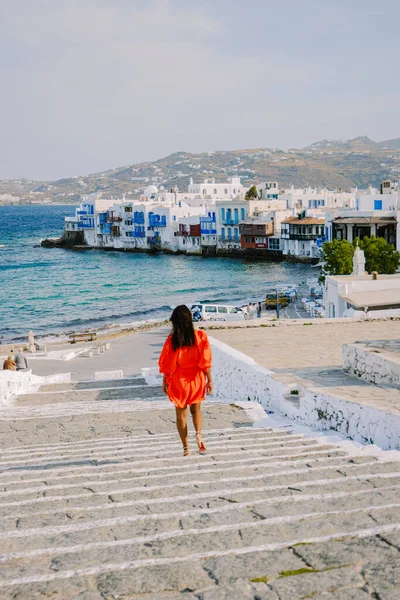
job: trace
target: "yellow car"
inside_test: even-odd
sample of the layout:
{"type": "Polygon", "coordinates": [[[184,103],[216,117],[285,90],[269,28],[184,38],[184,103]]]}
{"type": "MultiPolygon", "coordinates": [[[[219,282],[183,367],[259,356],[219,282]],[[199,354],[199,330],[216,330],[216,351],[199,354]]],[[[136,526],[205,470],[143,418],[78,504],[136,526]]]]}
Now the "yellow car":
{"type": "MultiPolygon", "coordinates": [[[[272,309],[276,309],[276,294],[277,293],[273,292],[271,293],[267,293],[266,297],[265,306],[267,310],[272,309]]],[[[279,292],[279,304],[280,308],[283,308],[287,306],[289,302],[289,298],[282,292],[279,292]]]]}

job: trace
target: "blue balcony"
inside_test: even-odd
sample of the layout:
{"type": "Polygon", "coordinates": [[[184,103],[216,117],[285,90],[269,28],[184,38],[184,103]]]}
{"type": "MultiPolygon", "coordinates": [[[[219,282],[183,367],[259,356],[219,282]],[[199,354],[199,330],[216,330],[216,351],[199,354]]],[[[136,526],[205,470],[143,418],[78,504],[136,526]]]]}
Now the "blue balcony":
{"type": "Polygon", "coordinates": [[[239,243],[241,241],[239,235],[238,235],[232,234],[234,235],[221,235],[218,239],[222,242],[235,242],[239,243]]]}
{"type": "Polygon", "coordinates": [[[239,220],[238,218],[234,219],[228,216],[227,217],[222,219],[222,223],[225,225],[237,225],[239,224],[239,220]]]}
{"type": "Polygon", "coordinates": [[[166,227],[166,217],[167,216],[163,215],[162,216],[157,214],[149,213],[149,226],[152,227],[166,227]]]}
{"type": "Polygon", "coordinates": [[[132,218],[133,223],[138,224],[143,224],[145,223],[145,219],[144,212],[136,211],[135,211],[132,218]]]}
{"type": "Polygon", "coordinates": [[[93,227],[95,226],[90,223],[78,223],[78,229],[81,228],[95,228],[93,227]]]}
{"type": "Polygon", "coordinates": [[[81,204],[80,207],[81,207],[81,211],[84,211],[83,214],[94,215],[94,205],[92,204],[81,204]]]}
{"type": "Polygon", "coordinates": [[[208,213],[208,216],[200,217],[200,231],[201,235],[216,235],[216,218],[215,213],[208,213]]]}
{"type": "Polygon", "coordinates": [[[133,232],[131,232],[132,237],[140,238],[145,237],[146,234],[145,229],[144,227],[138,227],[136,225],[133,232]]]}

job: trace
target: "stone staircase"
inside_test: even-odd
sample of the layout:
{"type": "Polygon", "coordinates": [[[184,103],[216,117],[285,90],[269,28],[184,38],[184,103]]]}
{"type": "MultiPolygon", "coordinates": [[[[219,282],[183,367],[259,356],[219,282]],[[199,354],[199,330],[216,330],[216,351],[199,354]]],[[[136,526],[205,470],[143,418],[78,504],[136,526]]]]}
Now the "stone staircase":
{"type": "Polygon", "coordinates": [[[91,381],[45,386],[35,394],[21,396],[12,407],[5,408],[0,415],[1,456],[0,460],[0,599],[21,600],[47,597],[58,600],[88,600],[142,598],[148,600],[247,600],[293,600],[309,598],[339,600],[398,600],[400,596],[400,462],[385,460],[360,450],[359,455],[348,454],[347,446],[300,434],[288,427],[276,428],[254,427],[247,411],[238,406],[207,401],[204,405],[204,428],[208,454],[202,457],[195,452],[194,435],[191,430],[192,456],[183,458],[174,423],[174,411],[157,386],[148,386],[140,377],[111,381],[91,381]]]}

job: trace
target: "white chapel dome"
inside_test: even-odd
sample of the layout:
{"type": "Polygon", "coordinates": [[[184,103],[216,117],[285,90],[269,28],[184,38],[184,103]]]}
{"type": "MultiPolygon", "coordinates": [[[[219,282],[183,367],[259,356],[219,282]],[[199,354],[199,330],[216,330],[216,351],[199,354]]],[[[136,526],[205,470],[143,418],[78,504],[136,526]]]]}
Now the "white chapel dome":
{"type": "Polygon", "coordinates": [[[150,197],[157,194],[158,192],[158,191],[157,187],[153,185],[148,185],[144,190],[144,194],[146,197],[150,197]]]}

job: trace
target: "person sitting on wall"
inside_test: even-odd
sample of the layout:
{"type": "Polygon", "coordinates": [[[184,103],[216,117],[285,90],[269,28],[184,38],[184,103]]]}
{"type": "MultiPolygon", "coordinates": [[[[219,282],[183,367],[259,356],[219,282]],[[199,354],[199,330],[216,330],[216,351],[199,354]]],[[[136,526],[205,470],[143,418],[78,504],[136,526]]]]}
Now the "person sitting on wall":
{"type": "Polygon", "coordinates": [[[4,360],[3,366],[3,370],[7,370],[16,371],[16,364],[13,359],[13,355],[11,354],[10,353],[5,361],[4,360]]]}
{"type": "Polygon", "coordinates": [[[21,352],[21,348],[17,348],[17,351],[14,357],[14,360],[16,364],[16,369],[17,371],[24,370],[28,369],[28,364],[26,358],[21,352]]]}

